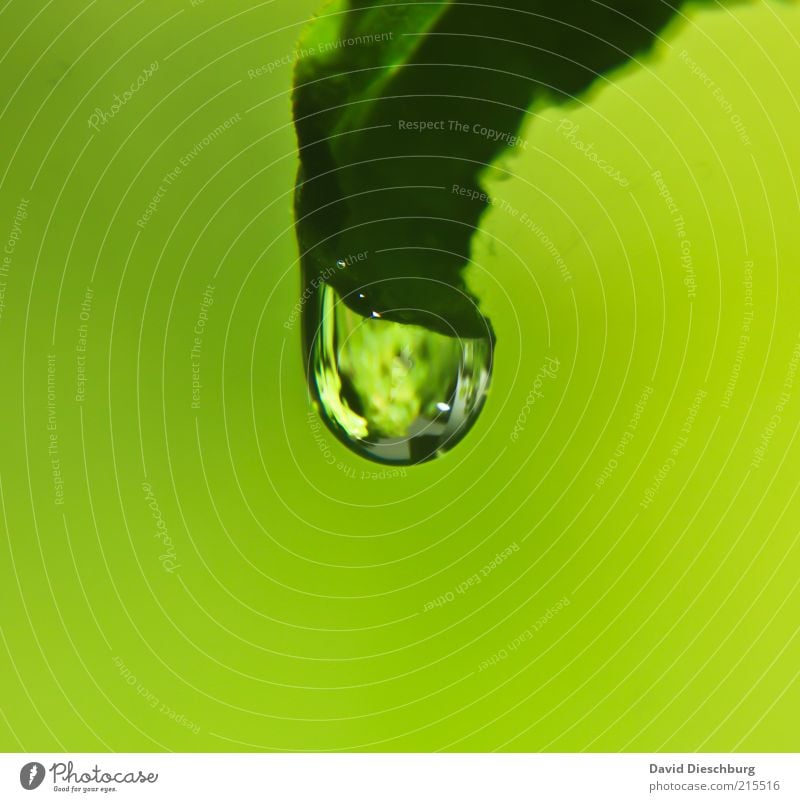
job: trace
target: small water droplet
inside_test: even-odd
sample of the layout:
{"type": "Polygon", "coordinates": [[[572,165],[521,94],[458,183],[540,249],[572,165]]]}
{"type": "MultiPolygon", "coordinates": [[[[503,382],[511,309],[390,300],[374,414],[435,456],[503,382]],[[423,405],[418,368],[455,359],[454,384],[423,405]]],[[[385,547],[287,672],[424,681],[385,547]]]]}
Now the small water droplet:
{"type": "Polygon", "coordinates": [[[379,462],[409,465],[432,459],[456,445],[473,425],[483,406],[491,377],[493,343],[491,337],[470,339],[446,335],[422,326],[389,320],[391,309],[380,315],[365,309],[363,314],[349,307],[334,288],[324,283],[318,294],[318,304],[310,303],[307,312],[314,317],[306,320],[309,384],[321,417],[333,432],[356,453],[379,462]]]}

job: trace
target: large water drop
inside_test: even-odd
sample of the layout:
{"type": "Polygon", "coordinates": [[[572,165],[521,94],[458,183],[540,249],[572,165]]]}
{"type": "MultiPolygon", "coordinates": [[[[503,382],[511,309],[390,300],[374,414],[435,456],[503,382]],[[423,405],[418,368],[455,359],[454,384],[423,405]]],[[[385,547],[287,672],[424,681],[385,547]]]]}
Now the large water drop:
{"type": "Polygon", "coordinates": [[[437,457],[457,444],[472,426],[482,408],[491,378],[493,342],[490,331],[484,338],[449,336],[427,327],[389,319],[404,316],[405,309],[372,309],[369,287],[361,288],[345,301],[334,288],[324,283],[307,309],[306,328],[309,384],[321,417],[340,440],[360,455],[385,464],[411,465],[437,457]]]}

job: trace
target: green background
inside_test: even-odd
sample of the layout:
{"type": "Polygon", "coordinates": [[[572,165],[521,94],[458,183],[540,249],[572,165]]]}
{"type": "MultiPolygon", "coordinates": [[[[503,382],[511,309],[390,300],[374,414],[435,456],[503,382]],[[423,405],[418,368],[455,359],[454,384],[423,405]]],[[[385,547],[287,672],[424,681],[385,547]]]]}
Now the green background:
{"type": "Polygon", "coordinates": [[[292,49],[317,0],[45,3],[11,0],[0,8],[0,248],[16,230],[0,322],[2,444],[0,454],[0,748],[10,751],[485,750],[798,750],[798,631],[800,331],[798,94],[800,6],[751,2],[687,16],[650,53],[569,106],[532,110],[518,147],[487,171],[486,182],[497,202],[478,237],[470,277],[498,334],[496,368],[487,408],[469,438],[443,459],[388,477],[311,424],[297,326],[287,328],[299,287],[291,207],[296,158],[289,103],[292,49]],[[159,68],[97,131],[87,124],[96,107],[104,111],[156,60],[159,68]],[[204,139],[142,228],[137,224],[167,175],[204,139]],[[201,313],[207,313],[197,365],[202,388],[192,407],[192,350],[201,313]],[[526,401],[548,356],[561,365],[532,404],[526,401]],[[49,434],[56,434],[64,496],[57,504],[49,434]],[[575,142],[585,144],[629,181],[614,181],[575,142]],[[86,335],[86,391],[78,401],[79,341],[86,335]],[[690,293],[681,259],[684,241],[697,291],[690,293]],[[659,171],[677,210],[661,197],[653,172],[659,171]],[[48,410],[48,364],[54,364],[54,405],[48,410]],[[777,413],[761,462],[755,451],[777,413]],[[80,319],[87,287],[93,291],[88,320],[80,319]],[[142,483],[149,483],[160,514],[157,522],[142,483]],[[28,201],[26,220],[13,224],[20,201],[28,201]]]}

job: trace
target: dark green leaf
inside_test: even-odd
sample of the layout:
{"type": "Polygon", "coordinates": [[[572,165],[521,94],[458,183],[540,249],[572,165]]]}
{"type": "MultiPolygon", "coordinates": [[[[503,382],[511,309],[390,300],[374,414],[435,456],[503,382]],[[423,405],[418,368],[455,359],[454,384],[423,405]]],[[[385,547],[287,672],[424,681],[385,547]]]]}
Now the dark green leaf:
{"type": "Polygon", "coordinates": [[[390,3],[383,0],[352,0],[326,6],[309,28],[300,46],[308,53],[297,64],[294,103],[301,162],[296,195],[297,225],[305,282],[332,269],[337,260],[368,251],[368,258],[333,274],[329,280],[353,308],[463,336],[485,336],[487,324],[461,275],[469,260],[471,239],[488,204],[480,186],[481,172],[507,148],[537,97],[559,102],[583,92],[602,75],[644,50],[675,13],[674,4],[655,0],[506,0],[491,2],[390,3]]]}

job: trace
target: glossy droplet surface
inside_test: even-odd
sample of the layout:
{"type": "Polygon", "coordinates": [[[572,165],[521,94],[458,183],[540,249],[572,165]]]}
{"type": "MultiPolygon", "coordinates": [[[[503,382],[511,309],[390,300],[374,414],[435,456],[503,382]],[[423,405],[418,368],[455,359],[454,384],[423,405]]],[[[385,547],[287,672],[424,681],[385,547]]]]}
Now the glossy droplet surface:
{"type": "Polygon", "coordinates": [[[410,465],[434,458],[460,442],[479,415],[490,383],[493,345],[490,337],[473,339],[447,336],[425,327],[386,319],[392,313],[369,308],[369,290],[356,294],[361,312],[350,308],[332,287],[323,284],[312,312],[316,318],[305,323],[311,336],[308,357],[308,379],[320,415],[332,431],[356,453],[382,463],[410,465]]]}

